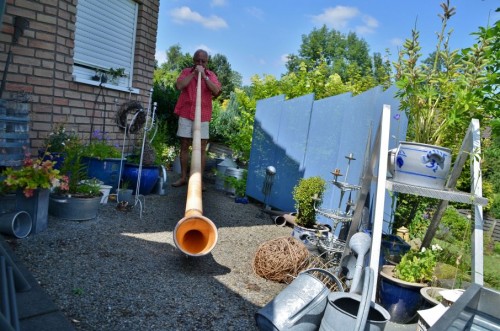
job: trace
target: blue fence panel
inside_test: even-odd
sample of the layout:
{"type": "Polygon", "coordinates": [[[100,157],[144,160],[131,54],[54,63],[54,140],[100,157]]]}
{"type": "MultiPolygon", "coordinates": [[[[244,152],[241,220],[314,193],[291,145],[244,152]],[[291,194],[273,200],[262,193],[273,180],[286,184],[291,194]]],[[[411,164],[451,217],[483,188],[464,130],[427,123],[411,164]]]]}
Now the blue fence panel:
{"type": "MultiPolygon", "coordinates": [[[[274,97],[257,101],[256,115],[255,116],[251,152],[249,162],[247,180],[247,189],[246,194],[251,197],[263,202],[265,197],[262,191],[266,173],[266,168],[271,165],[275,167],[276,163],[277,148],[279,148],[277,144],[278,136],[281,120],[282,108],[285,99],[284,95],[274,97]]],[[[275,196],[279,193],[275,191],[269,196],[275,196]]]]}
{"type": "MultiPolygon", "coordinates": [[[[259,101],[257,105],[247,187],[247,195],[264,202],[262,190],[267,166],[272,165],[277,171],[267,204],[277,209],[287,211],[295,210],[292,191],[299,179],[314,176],[320,176],[328,182],[321,208],[346,210],[349,195],[347,191],[341,199],[341,190],[332,184],[333,178],[332,171],[337,168],[344,175],[337,180],[360,186],[364,167],[371,157],[369,153],[373,147],[384,103],[390,105],[392,114],[389,148],[395,148],[397,144],[406,134],[407,119],[399,110],[399,100],[394,97],[396,89],[392,87],[384,91],[380,86],[353,97],[348,93],[314,101],[313,94],[285,101],[282,96],[259,101]],[[355,159],[350,162],[348,171],[348,159],[345,157],[351,154],[355,159]]],[[[357,197],[357,191],[353,191],[351,198],[354,203],[357,197]]],[[[323,223],[331,224],[331,220],[320,218],[323,223]]],[[[389,207],[391,199],[386,199],[389,203],[386,209],[390,213],[389,207]]]]}

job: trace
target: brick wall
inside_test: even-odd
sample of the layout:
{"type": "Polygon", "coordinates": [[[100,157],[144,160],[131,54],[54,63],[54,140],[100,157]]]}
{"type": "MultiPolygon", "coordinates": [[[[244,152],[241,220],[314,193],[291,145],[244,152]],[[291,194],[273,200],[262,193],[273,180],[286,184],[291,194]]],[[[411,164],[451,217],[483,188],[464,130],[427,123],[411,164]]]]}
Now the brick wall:
{"type": "MultiPolygon", "coordinates": [[[[75,129],[84,139],[88,138],[92,125],[94,130],[103,128],[110,133],[111,138],[121,142],[122,135],[115,123],[115,114],[122,103],[129,100],[129,93],[102,88],[72,81],[72,71],[77,0],[7,0],[2,29],[0,33],[0,68],[3,73],[14,29],[13,24],[15,15],[29,19],[29,27],[19,39],[18,44],[12,47],[12,61],[9,66],[3,98],[14,97],[20,91],[26,92],[31,98],[30,134],[31,146],[34,151],[42,145],[44,139],[56,124],[64,123],[67,129],[75,129]]],[[[139,101],[146,107],[149,100],[155,60],[155,51],[159,5],[159,0],[140,0],[136,40],[134,69],[132,86],[140,90],[139,94],[132,94],[130,99],[139,101]]]]}

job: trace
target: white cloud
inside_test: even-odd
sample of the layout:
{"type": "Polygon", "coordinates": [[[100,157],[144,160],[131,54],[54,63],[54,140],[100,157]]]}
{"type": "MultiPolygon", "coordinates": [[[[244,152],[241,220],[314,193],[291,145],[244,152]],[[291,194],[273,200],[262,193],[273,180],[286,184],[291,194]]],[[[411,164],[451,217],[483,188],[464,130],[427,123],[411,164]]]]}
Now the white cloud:
{"type": "Polygon", "coordinates": [[[283,54],[282,56],[281,54],[280,60],[281,64],[286,64],[288,62],[289,58],[289,54],[283,54]]]}
{"type": "Polygon", "coordinates": [[[354,23],[356,24],[354,30],[359,34],[364,34],[373,33],[380,23],[373,17],[362,13],[355,7],[341,6],[337,6],[333,7],[327,8],[320,14],[312,17],[313,22],[322,25],[326,25],[338,30],[353,30],[349,27],[354,23]]]}
{"type": "Polygon", "coordinates": [[[182,7],[173,9],[170,13],[170,15],[175,23],[182,24],[189,22],[193,22],[198,23],[202,25],[207,28],[215,30],[222,28],[227,28],[228,26],[224,19],[213,15],[209,17],[205,17],[197,12],[193,11],[187,6],[182,7]]]}
{"type": "Polygon", "coordinates": [[[245,10],[249,15],[261,20],[262,20],[264,16],[264,12],[259,8],[255,7],[249,7],[245,8],[245,10]]]}
{"type": "Polygon", "coordinates": [[[212,0],[211,2],[211,6],[213,7],[220,6],[224,6],[226,3],[226,1],[224,0],[212,0]]]}
{"type": "Polygon", "coordinates": [[[155,53],[155,59],[157,60],[158,64],[159,65],[160,65],[165,62],[166,62],[167,59],[166,54],[166,50],[157,50],[155,53]]]}
{"type": "Polygon", "coordinates": [[[377,20],[371,16],[367,15],[363,15],[362,21],[366,24],[367,27],[373,28],[377,28],[379,24],[377,20]]]}
{"type": "Polygon", "coordinates": [[[392,38],[390,41],[391,44],[395,46],[399,46],[403,45],[404,41],[403,39],[399,38],[395,37],[397,38],[392,38]]]}
{"type": "Polygon", "coordinates": [[[313,16],[313,22],[323,25],[331,26],[336,29],[342,29],[346,27],[351,19],[359,15],[359,11],[356,7],[337,6],[334,8],[326,8],[323,13],[315,16],[313,16]]]}

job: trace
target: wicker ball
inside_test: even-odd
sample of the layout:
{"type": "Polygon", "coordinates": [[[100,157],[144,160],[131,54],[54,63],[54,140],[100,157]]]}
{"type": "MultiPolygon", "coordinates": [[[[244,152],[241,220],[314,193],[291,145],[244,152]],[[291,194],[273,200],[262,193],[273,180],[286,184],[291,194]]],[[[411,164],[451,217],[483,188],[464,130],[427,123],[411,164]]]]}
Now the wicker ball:
{"type": "Polygon", "coordinates": [[[256,274],[266,279],[282,283],[290,283],[308,263],[309,252],[303,243],[291,236],[286,236],[267,241],[259,246],[253,260],[253,269],[256,274]]]}

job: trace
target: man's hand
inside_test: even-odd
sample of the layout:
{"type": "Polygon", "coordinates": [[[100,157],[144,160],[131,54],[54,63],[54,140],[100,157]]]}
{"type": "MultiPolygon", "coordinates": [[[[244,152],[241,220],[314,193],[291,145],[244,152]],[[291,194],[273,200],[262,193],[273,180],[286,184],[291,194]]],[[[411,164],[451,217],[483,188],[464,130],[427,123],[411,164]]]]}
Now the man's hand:
{"type": "Polygon", "coordinates": [[[196,65],[194,69],[194,71],[198,73],[199,72],[203,73],[205,72],[205,68],[201,65],[196,65]]]}

